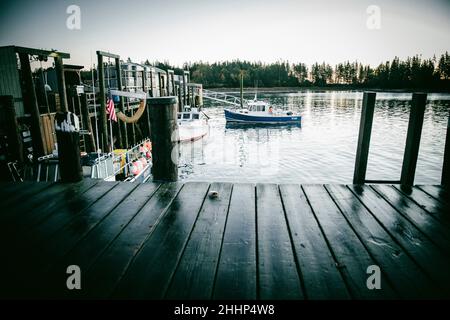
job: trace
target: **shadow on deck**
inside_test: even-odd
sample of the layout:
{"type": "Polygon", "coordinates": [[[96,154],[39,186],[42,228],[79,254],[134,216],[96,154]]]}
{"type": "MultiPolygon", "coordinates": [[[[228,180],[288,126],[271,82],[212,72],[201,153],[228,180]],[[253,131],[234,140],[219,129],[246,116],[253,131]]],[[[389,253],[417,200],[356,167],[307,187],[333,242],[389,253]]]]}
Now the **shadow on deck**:
{"type": "Polygon", "coordinates": [[[396,185],[302,185],[199,183],[138,184],[102,182],[85,180],[77,184],[21,183],[0,183],[1,194],[0,229],[2,259],[0,296],[5,297],[81,298],[218,299],[345,299],[450,298],[450,199],[448,190],[435,186],[417,186],[407,191],[396,185]],[[67,290],[66,281],[69,276],[66,272],[68,265],[78,265],[81,270],[81,290],[67,290]],[[369,276],[366,269],[372,265],[380,266],[381,273],[381,290],[369,290],[366,283],[369,276]],[[219,192],[218,198],[210,198],[207,193],[213,189],[219,192]]]}

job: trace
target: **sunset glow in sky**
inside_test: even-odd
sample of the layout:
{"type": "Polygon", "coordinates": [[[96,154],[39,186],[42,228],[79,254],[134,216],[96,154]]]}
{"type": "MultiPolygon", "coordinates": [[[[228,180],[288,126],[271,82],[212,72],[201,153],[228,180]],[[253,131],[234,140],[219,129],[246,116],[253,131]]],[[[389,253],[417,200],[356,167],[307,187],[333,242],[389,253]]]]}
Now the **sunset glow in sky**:
{"type": "Polygon", "coordinates": [[[226,1],[206,0],[183,1],[179,0],[133,0],[127,1],[107,0],[31,1],[24,0],[6,1],[0,3],[0,45],[17,45],[59,50],[71,53],[70,63],[88,65],[96,50],[109,51],[138,62],[147,59],[165,61],[178,65],[188,61],[217,61],[238,59],[255,61],[272,62],[280,59],[310,64],[324,61],[333,64],[348,60],[356,60],[373,65],[396,56],[403,57],[419,54],[427,58],[450,50],[450,0],[413,1],[365,0],[326,1],[278,0],[230,0],[226,1]],[[67,7],[72,4],[79,5],[81,12],[81,30],[71,30],[66,27],[67,7]],[[366,22],[370,15],[365,11],[371,4],[380,8],[380,29],[369,29],[366,22]]]}

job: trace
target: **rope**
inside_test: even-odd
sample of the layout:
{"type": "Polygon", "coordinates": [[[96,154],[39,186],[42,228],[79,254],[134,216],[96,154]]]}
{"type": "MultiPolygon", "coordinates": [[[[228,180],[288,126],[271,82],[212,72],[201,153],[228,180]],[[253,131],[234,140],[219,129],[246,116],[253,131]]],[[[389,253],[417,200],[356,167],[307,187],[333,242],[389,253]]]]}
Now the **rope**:
{"type": "MultiPolygon", "coordinates": [[[[117,114],[117,117],[122,121],[126,123],[136,123],[140,118],[143,114],[145,110],[146,106],[145,100],[141,100],[140,105],[137,111],[130,117],[126,116],[125,114],[119,111],[117,114]]],[[[128,107],[129,109],[129,105],[128,103],[128,107]]]]}

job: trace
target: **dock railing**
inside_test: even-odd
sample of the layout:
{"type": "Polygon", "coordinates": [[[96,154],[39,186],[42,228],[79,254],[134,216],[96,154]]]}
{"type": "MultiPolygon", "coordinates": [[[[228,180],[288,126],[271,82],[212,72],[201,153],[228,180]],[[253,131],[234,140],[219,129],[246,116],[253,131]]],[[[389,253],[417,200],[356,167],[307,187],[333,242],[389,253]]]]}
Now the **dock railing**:
{"type": "MultiPolygon", "coordinates": [[[[419,150],[427,95],[426,93],[413,93],[405,147],[400,180],[367,180],[366,177],[367,166],[371,135],[376,97],[376,92],[364,92],[363,99],[356,156],[353,180],[353,184],[376,183],[389,183],[400,184],[404,186],[413,186],[419,150]]],[[[441,185],[449,185],[450,167],[450,141],[449,133],[450,119],[447,128],[443,167],[442,172],[441,185]]]]}

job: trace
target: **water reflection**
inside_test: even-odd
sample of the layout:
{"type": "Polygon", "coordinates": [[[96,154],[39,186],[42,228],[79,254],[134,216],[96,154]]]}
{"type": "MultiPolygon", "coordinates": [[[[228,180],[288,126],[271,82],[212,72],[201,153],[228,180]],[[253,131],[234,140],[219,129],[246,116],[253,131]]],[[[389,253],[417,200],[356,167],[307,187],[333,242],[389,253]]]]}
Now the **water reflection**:
{"type": "MultiPolygon", "coordinates": [[[[210,117],[211,131],[207,139],[182,146],[180,162],[181,166],[181,179],[190,180],[244,182],[311,183],[351,183],[353,172],[362,100],[362,93],[337,91],[320,92],[306,91],[307,92],[259,94],[260,98],[278,105],[285,104],[290,109],[302,113],[302,126],[289,125],[285,126],[247,126],[226,124],[223,114],[223,107],[210,106],[204,109],[210,117]]],[[[368,179],[398,180],[400,173],[410,108],[411,94],[377,93],[377,100],[374,118],[367,176],[368,179]]],[[[450,95],[438,94],[429,94],[426,108],[423,132],[417,167],[416,183],[438,183],[440,180],[450,95]]]]}

